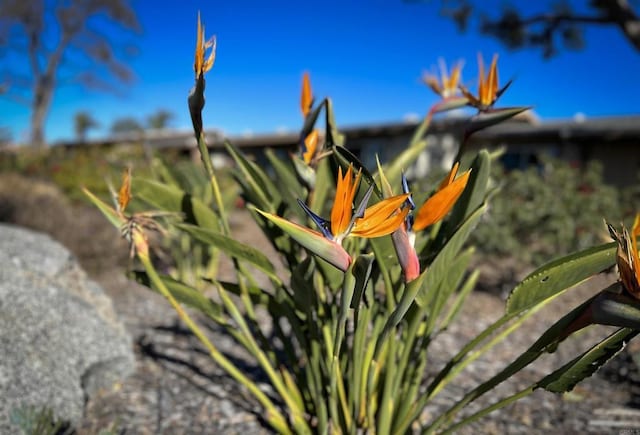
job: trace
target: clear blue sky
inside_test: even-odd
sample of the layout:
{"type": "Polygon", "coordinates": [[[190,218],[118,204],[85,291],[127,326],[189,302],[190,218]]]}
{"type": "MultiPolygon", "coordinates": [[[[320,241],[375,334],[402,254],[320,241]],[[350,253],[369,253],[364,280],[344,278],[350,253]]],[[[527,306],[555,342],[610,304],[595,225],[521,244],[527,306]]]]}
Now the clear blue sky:
{"type": "MultiPolygon", "coordinates": [[[[300,127],[299,94],[302,71],[309,70],[316,98],[333,97],[338,124],[343,126],[401,120],[408,114],[424,114],[436,98],[419,80],[422,72],[436,66],[439,56],[450,62],[464,58],[463,82],[475,89],[476,55],[481,51],[488,60],[493,53],[499,53],[500,80],[516,79],[499,105],[532,105],[543,119],[570,117],[580,111],[589,116],[639,113],[640,102],[640,58],[616,28],[590,28],[586,34],[587,48],[580,52],[562,51],[559,56],[545,62],[535,50],[510,52],[493,39],[481,36],[472,29],[464,34],[458,33],[453,22],[438,16],[440,1],[408,2],[397,0],[325,1],[321,2],[240,0],[224,2],[184,0],[180,2],[134,2],[144,33],[129,38],[137,43],[141,53],[130,64],[136,76],[135,82],[118,96],[66,86],[56,92],[46,127],[48,141],[73,138],[73,115],[80,110],[89,110],[104,127],[91,135],[104,137],[114,119],[131,115],[142,120],[157,109],[164,108],[176,114],[172,124],[176,128],[191,128],[185,98],[193,82],[193,56],[197,12],[200,11],[208,35],[217,34],[218,46],[215,66],[207,75],[207,103],[204,114],[205,126],[220,128],[228,134],[250,132],[270,132],[283,129],[296,130],[300,127]]],[[[0,98],[0,124],[11,127],[16,139],[25,138],[29,119],[29,109],[0,98]]],[[[485,7],[499,7],[499,1],[487,1],[485,7]]]]}

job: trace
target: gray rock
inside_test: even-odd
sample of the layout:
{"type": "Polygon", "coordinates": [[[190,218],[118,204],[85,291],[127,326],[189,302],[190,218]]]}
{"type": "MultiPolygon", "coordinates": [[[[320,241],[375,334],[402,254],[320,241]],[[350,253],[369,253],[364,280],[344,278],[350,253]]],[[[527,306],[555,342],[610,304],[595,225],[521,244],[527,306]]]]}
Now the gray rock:
{"type": "Polygon", "coordinates": [[[134,358],[130,337],[116,317],[111,301],[98,285],[89,279],[66,248],[45,235],[14,227],[0,224],[0,434],[17,432],[9,423],[11,412],[31,407],[51,409],[56,417],[74,424],[82,418],[86,398],[102,388],[108,388],[134,371],[134,358]]]}

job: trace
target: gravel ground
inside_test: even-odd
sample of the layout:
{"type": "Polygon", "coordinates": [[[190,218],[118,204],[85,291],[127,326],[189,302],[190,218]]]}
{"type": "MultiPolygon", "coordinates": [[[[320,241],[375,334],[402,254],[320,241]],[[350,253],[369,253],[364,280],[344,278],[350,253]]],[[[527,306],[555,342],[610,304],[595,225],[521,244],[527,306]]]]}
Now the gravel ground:
{"type": "MultiPolygon", "coordinates": [[[[103,429],[112,429],[115,433],[138,434],[262,434],[271,432],[262,422],[259,409],[245,393],[211,361],[199,343],[178,320],[177,316],[162,297],[125,278],[127,248],[117,234],[95,210],[84,207],[71,207],[58,197],[47,201],[49,210],[47,222],[32,221],[26,207],[14,207],[21,215],[4,213],[3,220],[48,232],[76,253],[85,267],[113,299],[116,310],[134,339],[137,358],[137,372],[112,389],[102,391],[87,402],[85,420],[78,430],[78,434],[94,434],[103,429]],[[89,246],[88,241],[100,241],[98,246],[89,246]],[[61,223],[51,222],[58,215],[61,223]],[[71,218],[73,225],[64,224],[71,218]]],[[[594,376],[584,381],[570,394],[560,395],[539,391],[508,407],[496,412],[459,432],[464,434],[577,433],[640,433],[640,376],[629,355],[640,350],[632,340],[629,348],[594,376]]],[[[472,387],[502,367],[501,361],[510,361],[539,337],[540,333],[564,313],[615,279],[613,274],[600,276],[565,295],[550,308],[528,320],[526,324],[488,355],[475,361],[458,379],[455,386],[448,386],[425,411],[422,418],[430,419],[472,387]]],[[[434,372],[467,341],[500,315],[505,305],[501,297],[485,292],[475,292],[469,298],[458,320],[434,342],[431,349],[434,372]]],[[[570,338],[553,354],[548,355],[500,387],[498,397],[530,384],[554,367],[559,366],[610,330],[603,327],[593,327],[582,332],[577,339],[570,338]]],[[[226,335],[214,328],[206,332],[221,350],[240,364],[248,375],[261,382],[260,372],[226,335]]],[[[234,218],[238,236],[264,249],[264,242],[243,213],[234,218]]],[[[0,190],[0,211],[9,194],[0,190]]],[[[470,414],[477,408],[470,405],[463,413],[470,414]]],[[[479,403],[492,403],[488,396],[479,403]]],[[[9,193],[20,190],[12,186],[9,193]]]]}

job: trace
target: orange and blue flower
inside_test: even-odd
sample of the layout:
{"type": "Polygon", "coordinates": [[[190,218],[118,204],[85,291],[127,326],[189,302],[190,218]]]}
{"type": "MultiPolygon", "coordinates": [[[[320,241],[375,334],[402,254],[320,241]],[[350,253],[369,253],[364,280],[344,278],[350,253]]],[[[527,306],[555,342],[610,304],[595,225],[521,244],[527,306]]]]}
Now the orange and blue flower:
{"type": "Polygon", "coordinates": [[[367,208],[370,197],[373,192],[373,186],[369,187],[359,204],[354,210],[354,201],[361,181],[361,170],[354,176],[351,165],[343,176],[342,168],[338,168],[338,175],[335,198],[333,203],[329,220],[323,218],[315,213],[302,201],[298,201],[306,213],[316,225],[320,231],[312,230],[273,214],[258,210],[262,215],[310,251],[324,259],[342,271],[346,271],[352,262],[351,257],[341,244],[348,237],[376,238],[391,234],[401,226],[410,210],[405,204],[410,195],[406,193],[385,199],[367,208]]]}
{"type": "MultiPolygon", "coordinates": [[[[398,259],[403,271],[406,283],[415,279],[420,275],[420,268],[419,259],[414,247],[415,237],[415,232],[420,231],[440,221],[447,215],[461,195],[467,185],[471,171],[467,170],[456,179],[459,163],[456,163],[448,175],[444,178],[435,194],[428,198],[415,215],[408,214],[403,224],[392,234],[392,238],[398,259]]],[[[408,193],[409,189],[407,181],[403,173],[402,180],[402,186],[403,192],[408,193]]],[[[407,200],[411,210],[416,208],[410,195],[407,200]]],[[[388,184],[381,171],[384,183],[388,184]]],[[[389,186],[386,191],[391,191],[389,186]]]]}

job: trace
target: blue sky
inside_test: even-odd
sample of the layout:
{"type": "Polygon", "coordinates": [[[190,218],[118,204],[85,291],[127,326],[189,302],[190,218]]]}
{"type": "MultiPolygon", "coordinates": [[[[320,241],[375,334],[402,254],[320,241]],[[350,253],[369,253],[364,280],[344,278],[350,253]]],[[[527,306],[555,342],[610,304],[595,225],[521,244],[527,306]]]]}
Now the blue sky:
{"type": "MultiPolygon", "coordinates": [[[[141,53],[129,64],[137,77],[131,86],[123,87],[117,95],[84,90],[76,87],[62,87],[56,93],[46,127],[47,140],[73,139],[73,115],[81,110],[89,110],[104,128],[92,132],[93,137],[106,135],[114,119],[131,115],[142,120],[159,108],[174,112],[173,128],[191,128],[185,98],[193,82],[192,68],[196,18],[199,10],[208,35],[217,34],[218,48],[215,66],[207,75],[207,102],[204,115],[205,127],[218,127],[228,134],[299,129],[301,121],[298,103],[302,71],[309,70],[315,97],[332,97],[338,123],[343,126],[403,120],[408,114],[424,114],[437,99],[420,81],[421,72],[434,68],[440,56],[448,62],[464,59],[463,82],[475,89],[477,52],[483,53],[486,60],[498,52],[501,81],[516,78],[499,105],[533,105],[542,119],[570,117],[579,112],[592,116],[638,113],[640,58],[616,28],[589,28],[586,34],[587,48],[579,52],[562,51],[559,56],[545,61],[536,50],[510,52],[493,39],[481,36],[473,30],[460,35],[452,22],[437,15],[440,1],[406,2],[399,0],[325,1],[321,2],[240,0],[227,2],[184,0],[180,2],[161,2],[139,1],[134,3],[143,29],[143,34],[127,37],[138,45],[141,53]]],[[[28,108],[0,98],[0,125],[9,126],[18,140],[26,137],[29,119],[28,108]]],[[[487,8],[497,8],[503,3],[492,1],[481,2],[487,8]]],[[[107,27],[116,39],[124,37],[115,28],[107,27]]],[[[527,5],[538,2],[518,2],[527,5]]]]}

